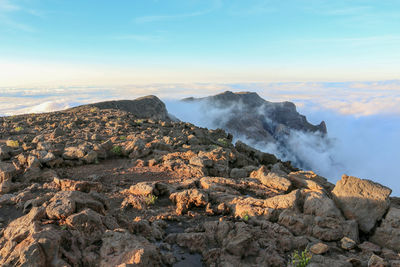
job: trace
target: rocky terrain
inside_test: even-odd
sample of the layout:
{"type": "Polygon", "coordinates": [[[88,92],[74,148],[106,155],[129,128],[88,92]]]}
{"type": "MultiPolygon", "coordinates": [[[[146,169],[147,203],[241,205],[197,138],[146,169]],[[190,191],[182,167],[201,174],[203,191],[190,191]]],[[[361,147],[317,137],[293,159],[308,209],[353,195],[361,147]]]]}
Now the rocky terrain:
{"type": "Polygon", "coordinates": [[[201,98],[189,98],[183,99],[184,102],[200,104],[205,114],[210,113],[218,114],[212,117],[212,125],[217,128],[222,128],[243,140],[254,146],[265,147],[269,144],[276,144],[282,157],[290,159],[297,166],[307,169],[311,169],[292,146],[289,140],[295,132],[301,132],[315,134],[321,136],[321,141],[330,142],[326,139],[327,129],[324,120],[318,125],[314,125],[308,122],[305,116],[297,112],[296,107],[293,102],[269,102],[260,97],[257,93],[251,92],[244,92],[234,93],[226,90],[226,92],[212,96],[201,98]]]}
{"type": "MultiPolygon", "coordinates": [[[[104,102],[52,113],[0,117],[0,266],[298,266],[292,259],[295,251],[301,252],[307,250],[306,257],[311,259],[308,266],[400,266],[400,199],[391,197],[391,189],[373,182],[345,175],[335,186],[313,172],[301,171],[269,154],[261,152],[239,141],[232,145],[233,136],[220,129],[212,130],[197,127],[189,123],[172,121],[164,105],[158,98],[150,96],[136,100],[104,102]]],[[[291,104],[283,104],[283,109],[294,110],[291,104]]]]}

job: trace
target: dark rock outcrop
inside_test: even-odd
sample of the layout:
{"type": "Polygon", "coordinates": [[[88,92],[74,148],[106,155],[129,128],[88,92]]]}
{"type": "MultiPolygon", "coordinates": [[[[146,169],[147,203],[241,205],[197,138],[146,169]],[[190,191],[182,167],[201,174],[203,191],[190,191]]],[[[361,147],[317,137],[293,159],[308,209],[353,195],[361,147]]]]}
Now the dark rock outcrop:
{"type": "Polygon", "coordinates": [[[291,102],[273,102],[267,101],[260,97],[257,93],[251,92],[243,92],[235,93],[228,91],[217,95],[201,98],[188,98],[181,100],[188,103],[195,103],[199,104],[204,117],[211,121],[212,127],[224,129],[238,138],[253,146],[264,147],[273,144],[279,152],[279,157],[289,160],[297,167],[307,169],[311,169],[309,165],[302,157],[293,145],[293,140],[297,140],[304,133],[311,133],[321,137],[321,142],[330,143],[326,137],[327,129],[324,120],[318,125],[314,125],[308,122],[305,116],[297,112],[295,104],[291,102]]]}
{"type": "Polygon", "coordinates": [[[234,134],[244,135],[248,139],[258,141],[273,141],[280,138],[280,135],[289,133],[292,130],[296,130],[310,132],[315,132],[319,131],[323,134],[327,133],[325,122],[323,121],[318,125],[313,125],[309,123],[304,115],[299,114],[296,110],[296,106],[291,102],[270,102],[263,99],[256,93],[252,92],[246,92],[234,93],[226,90],[226,92],[213,96],[202,98],[187,98],[183,100],[188,102],[192,101],[196,102],[200,101],[206,103],[211,109],[215,109],[229,110],[227,118],[217,118],[215,123],[234,134]]]}
{"type": "Polygon", "coordinates": [[[157,97],[152,95],[149,95],[132,100],[128,100],[108,101],[91,104],[78,107],[73,109],[85,108],[86,107],[92,108],[94,107],[102,110],[105,109],[113,109],[125,111],[131,113],[135,115],[139,118],[148,118],[160,120],[170,120],[165,104],[157,97]]]}

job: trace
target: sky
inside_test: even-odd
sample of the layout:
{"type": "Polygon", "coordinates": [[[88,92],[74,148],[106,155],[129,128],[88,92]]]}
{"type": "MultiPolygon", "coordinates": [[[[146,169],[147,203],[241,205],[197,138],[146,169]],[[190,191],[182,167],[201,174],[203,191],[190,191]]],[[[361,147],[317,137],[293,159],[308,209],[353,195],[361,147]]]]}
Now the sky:
{"type": "Polygon", "coordinates": [[[400,80],[400,1],[396,0],[290,0],[286,1],[276,0],[187,0],[183,1],[139,0],[100,1],[95,0],[0,0],[0,87],[57,86],[119,86],[131,84],[166,83],[227,83],[266,82],[331,82],[400,80]]]}
{"type": "MultiPolygon", "coordinates": [[[[333,146],[319,149],[320,139],[307,135],[294,136],[293,145],[314,170],[334,182],[344,173],[374,180],[391,187],[395,195],[400,195],[397,166],[400,155],[400,51],[400,0],[180,0],[120,0],[110,1],[86,0],[0,0],[0,116],[36,112],[49,112],[79,105],[107,100],[130,99],[151,94],[160,97],[175,114],[196,122],[208,122],[191,108],[185,110],[176,100],[184,97],[213,95],[225,91],[254,91],[268,101],[293,101],[300,112],[315,124],[325,119],[333,146]]],[[[266,148],[259,148],[274,153],[266,148]]]]}

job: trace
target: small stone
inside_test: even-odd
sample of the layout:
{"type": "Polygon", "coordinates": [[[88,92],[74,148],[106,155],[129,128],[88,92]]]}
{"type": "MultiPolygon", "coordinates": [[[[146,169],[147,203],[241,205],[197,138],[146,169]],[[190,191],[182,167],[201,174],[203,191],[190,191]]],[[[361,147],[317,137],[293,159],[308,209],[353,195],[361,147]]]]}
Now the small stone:
{"type": "Polygon", "coordinates": [[[347,237],[343,237],[340,242],[341,242],[341,247],[346,250],[350,250],[354,248],[356,246],[356,242],[353,240],[347,237]]]}
{"type": "Polygon", "coordinates": [[[369,252],[375,253],[379,253],[381,252],[381,248],[377,245],[367,241],[363,242],[362,244],[358,245],[359,248],[364,251],[369,252]]]}
{"type": "Polygon", "coordinates": [[[368,267],[383,267],[387,266],[387,264],[383,259],[378,256],[374,254],[373,253],[368,262],[368,267]]]}
{"type": "Polygon", "coordinates": [[[312,246],[311,246],[310,250],[313,254],[317,254],[318,255],[326,253],[329,250],[329,246],[325,244],[320,242],[320,243],[315,244],[312,246]]]}

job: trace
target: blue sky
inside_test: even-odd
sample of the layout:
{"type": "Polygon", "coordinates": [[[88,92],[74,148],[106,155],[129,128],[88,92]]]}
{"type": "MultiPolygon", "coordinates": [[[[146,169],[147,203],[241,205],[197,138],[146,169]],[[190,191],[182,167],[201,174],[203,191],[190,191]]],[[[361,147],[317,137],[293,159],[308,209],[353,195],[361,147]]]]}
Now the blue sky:
{"type": "Polygon", "coordinates": [[[0,0],[0,86],[14,86],[36,84],[54,84],[61,85],[87,84],[106,85],[157,82],[239,82],[387,80],[400,78],[400,0],[336,0],[269,0],[259,1],[209,0],[161,1],[151,0],[101,1],[87,0],[83,1],[45,0],[0,0]]]}

